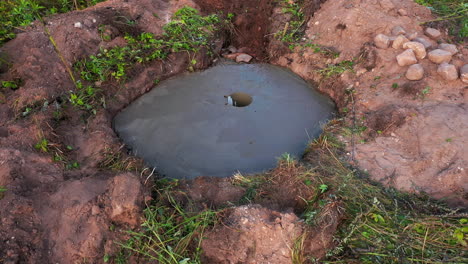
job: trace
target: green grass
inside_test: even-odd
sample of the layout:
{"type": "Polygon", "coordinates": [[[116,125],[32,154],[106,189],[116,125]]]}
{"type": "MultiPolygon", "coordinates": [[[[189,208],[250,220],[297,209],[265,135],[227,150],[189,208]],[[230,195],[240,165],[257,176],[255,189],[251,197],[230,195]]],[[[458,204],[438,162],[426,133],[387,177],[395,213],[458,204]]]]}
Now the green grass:
{"type": "Polygon", "coordinates": [[[144,210],[144,220],[139,231],[126,231],[130,238],[125,242],[120,244],[121,250],[116,256],[112,256],[115,263],[127,263],[129,256],[136,256],[141,263],[145,263],[154,262],[164,264],[185,264],[200,263],[201,244],[205,230],[214,225],[217,221],[217,212],[210,210],[205,210],[201,212],[192,213],[185,210],[173,197],[171,191],[172,187],[176,185],[176,181],[169,182],[164,180],[162,188],[157,190],[158,194],[158,199],[144,210]]]}
{"type": "Polygon", "coordinates": [[[325,68],[318,70],[317,72],[321,74],[323,77],[328,78],[336,76],[341,74],[349,70],[349,71],[353,71],[354,62],[352,61],[345,60],[337,64],[332,64],[325,68]]]}
{"type": "Polygon", "coordinates": [[[58,13],[65,13],[71,11],[88,7],[105,0],[28,0],[4,0],[0,2],[0,45],[16,37],[16,31],[21,31],[21,28],[27,26],[36,20],[42,17],[58,13]]]}
{"type": "Polygon", "coordinates": [[[284,26],[281,31],[277,32],[275,35],[276,38],[284,42],[289,43],[295,43],[300,42],[304,34],[305,26],[304,28],[305,20],[305,16],[302,9],[303,4],[303,0],[292,1],[286,0],[282,0],[280,3],[282,7],[282,12],[291,16],[290,20],[284,26]]]}
{"type": "Polygon", "coordinates": [[[453,35],[461,38],[462,39],[468,37],[468,2],[465,0],[415,0],[416,3],[426,6],[430,8],[432,12],[440,17],[435,20],[427,22],[432,22],[443,21],[448,23],[449,32],[453,35]]]}
{"type": "Polygon", "coordinates": [[[4,194],[7,190],[5,187],[1,186],[0,187],[0,200],[3,199],[4,195],[4,194]]]}
{"type": "Polygon", "coordinates": [[[342,124],[332,122],[320,139],[313,143],[309,151],[316,159],[313,163],[315,171],[327,186],[327,196],[322,198],[323,202],[340,201],[345,211],[345,219],[336,235],[337,247],[329,252],[326,263],[382,263],[440,263],[444,261],[448,263],[467,263],[468,257],[465,252],[468,235],[468,220],[455,210],[451,209],[442,203],[433,200],[423,195],[417,195],[400,192],[392,188],[386,188],[368,180],[364,174],[345,163],[340,157],[344,151],[336,142],[335,133],[339,133],[342,124]]]}
{"type": "MultiPolygon", "coordinates": [[[[145,32],[135,37],[128,35],[124,37],[128,44],[121,47],[116,47],[109,49],[103,49],[97,54],[76,62],[74,68],[80,77],[81,81],[77,81],[77,89],[70,94],[70,102],[75,106],[81,109],[95,112],[97,107],[102,100],[98,100],[99,96],[99,90],[93,87],[95,82],[115,81],[120,83],[126,81],[128,77],[127,72],[137,64],[147,63],[156,60],[165,60],[171,53],[180,52],[186,52],[190,55],[197,52],[202,48],[210,49],[210,44],[219,30],[222,28],[226,20],[221,20],[218,15],[213,15],[201,16],[197,10],[190,7],[183,7],[176,12],[169,23],[164,26],[164,32],[162,36],[157,37],[150,33],[145,32]]],[[[191,59],[191,66],[195,65],[197,60],[191,59]]]]}

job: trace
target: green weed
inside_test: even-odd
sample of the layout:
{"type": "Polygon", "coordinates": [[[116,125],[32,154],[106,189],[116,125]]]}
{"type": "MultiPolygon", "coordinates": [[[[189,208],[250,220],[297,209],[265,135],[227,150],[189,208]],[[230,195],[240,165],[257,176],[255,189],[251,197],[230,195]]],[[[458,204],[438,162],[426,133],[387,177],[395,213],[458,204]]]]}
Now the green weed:
{"type": "Polygon", "coordinates": [[[296,1],[282,0],[280,4],[281,4],[282,8],[282,12],[291,16],[290,20],[285,24],[283,29],[275,34],[275,37],[280,40],[287,43],[295,43],[300,42],[304,34],[304,30],[305,16],[302,11],[303,1],[301,0],[296,1]]]}
{"type": "Polygon", "coordinates": [[[97,93],[99,90],[91,85],[89,85],[85,87],[83,85],[80,81],[76,81],[76,89],[75,91],[70,93],[70,95],[69,100],[72,105],[83,110],[86,110],[91,112],[96,115],[96,111],[95,106],[97,103],[97,93]]]}
{"type": "Polygon", "coordinates": [[[14,90],[18,89],[20,85],[21,81],[19,80],[16,80],[12,81],[2,81],[1,84],[2,88],[6,88],[14,90]]]}
{"type": "Polygon", "coordinates": [[[170,264],[183,264],[200,263],[201,244],[205,230],[217,222],[217,212],[208,210],[197,213],[191,213],[184,210],[179,203],[173,199],[170,188],[165,188],[158,190],[160,196],[157,202],[147,207],[144,211],[144,220],[140,231],[127,231],[130,239],[123,243],[120,243],[121,251],[115,258],[117,263],[125,263],[127,258],[132,255],[136,255],[144,260],[143,262],[152,262],[170,264]]]}
{"type": "Polygon", "coordinates": [[[465,0],[415,0],[416,3],[429,7],[431,11],[439,16],[437,19],[425,22],[426,23],[434,22],[443,21],[448,24],[450,34],[460,37],[462,39],[468,37],[468,2],[465,0]]]}
{"type": "Polygon", "coordinates": [[[35,149],[36,149],[43,152],[48,152],[49,150],[48,145],[49,147],[49,143],[47,139],[46,138],[42,138],[34,145],[35,149]]]}
{"type": "Polygon", "coordinates": [[[5,187],[1,186],[0,187],[0,200],[3,199],[4,195],[4,194],[7,190],[5,187]]]}
{"type": "Polygon", "coordinates": [[[318,74],[319,72],[323,77],[328,78],[339,75],[349,70],[349,71],[353,71],[354,62],[346,60],[334,65],[328,65],[328,67],[323,69],[318,70],[318,74]]]}

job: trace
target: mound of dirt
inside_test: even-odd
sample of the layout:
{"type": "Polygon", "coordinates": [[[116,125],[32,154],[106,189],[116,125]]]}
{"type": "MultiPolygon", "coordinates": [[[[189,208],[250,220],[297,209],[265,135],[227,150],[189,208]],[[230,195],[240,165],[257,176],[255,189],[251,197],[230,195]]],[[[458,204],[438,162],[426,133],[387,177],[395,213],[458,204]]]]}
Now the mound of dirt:
{"type": "Polygon", "coordinates": [[[223,225],[218,226],[206,234],[202,244],[203,254],[202,263],[291,263],[293,258],[300,263],[304,263],[306,254],[318,259],[324,257],[327,249],[333,245],[333,236],[340,221],[339,205],[332,203],[326,207],[318,218],[316,228],[312,230],[292,212],[280,212],[265,208],[259,205],[247,205],[233,208],[222,221],[223,225]]]}
{"type": "MultiPolygon", "coordinates": [[[[418,5],[409,0],[395,1],[390,0],[380,1],[366,0],[344,1],[326,1],[307,23],[306,38],[314,43],[340,52],[339,58],[328,58],[313,49],[299,47],[283,56],[276,56],[276,46],[270,45],[269,51],[273,58],[273,63],[288,67],[304,78],[319,83],[319,89],[333,98],[341,110],[354,109],[356,115],[355,120],[362,120],[368,130],[365,137],[368,142],[355,145],[349,143],[349,151],[361,168],[368,171],[371,178],[402,190],[414,192],[424,192],[436,198],[443,199],[455,206],[468,206],[468,174],[466,170],[468,157],[465,147],[467,143],[468,90],[466,85],[461,80],[447,81],[437,73],[437,65],[426,59],[419,61],[425,71],[423,81],[409,81],[404,77],[408,66],[400,67],[395,58],[403,50],[391,48],[382,49],[375,46],[374,37],[378,34],[393,35],[396,29],[405,31],[407,37],[413,39],[422,38],[429,44],[428,51],[437,48],[437,43],[425,35],[421,22],[433,19],[429,9],[418,5]],[[345,60],[354,60],[353,72],[346,72],[334,78],[325,78],[316,71],[345,60]]],[[[451,63],[457,67],[464,66],[468,52],[464,45],[458,44],[457,48],[459,53],[453,56],[451,63]]],[[[450,42],[450,37],[443,31],[439,42],[450,42]]]]}

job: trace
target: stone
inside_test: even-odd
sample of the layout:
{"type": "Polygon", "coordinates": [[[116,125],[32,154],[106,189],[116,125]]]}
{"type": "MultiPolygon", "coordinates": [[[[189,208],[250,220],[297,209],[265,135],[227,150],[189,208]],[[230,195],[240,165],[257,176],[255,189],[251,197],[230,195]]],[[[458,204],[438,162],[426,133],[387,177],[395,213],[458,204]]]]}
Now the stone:
{"type": "Polygon", "coordinates": [[[421,80],[424,76],[424,69],[421,64],[412,64],[408,69],[405,76],[409,80],[421,80]]]}
{"type": "Polygon", "coordinates": [[[403,27],[399,26],[395,26],[392,30],[392,35],[396,36],[401,35],[407,34],[406,33],[406,32],[403,27]]]}
{"type": "Polygon", "coordinates": [[[253,57],[247,54],[243,53],[239,54],[236,58],[236,62],[240,63],[241,62],[249,63],[253,58],[253,57]]]}
{"type": "Polygon", "coordinates": [[[82,26],[81,22],[76,22],[75,24],[74,22],[74,27],[77,28],[81,28],[82,26]]]}
{"type": "Polygon", "coordinates": [[[440,49],[436,49],[429,52],[428,55],[429,60],[435,63],[440,64],[446,62],[446,63],[450,62],[451,58],[452,58],[452,54],[448,51],[440,49]]]}
{"type": "Polygon", "coordinates": [[[406,37],[410,40],[412,41],[413,40],[418,37],[418,33],[416,32],[412,32],[414,33],[407,34],[406,37]]]}
{"type": "Polygon", "coordinates": [[[410,42],[409,41],[405,36],[401,35],[400,35],[396,37],[392,44],[392,48],[397,49],[401,49],[404,43],[410,42]]]}
{"type": "Polygon", "coordinates": [[[439,39],[441,35],[441,32],[439,30],[432,28],[426,28],[425,33],[427,36],[435,40],[439,39]]]}
{"type": "Polygon", "coordinates": [[[111,205],[110,210],[111,214],[110,216],[111,220],[119,224],[128,224],[132,227],[138,225],[143,203],[142,199],[143,197],[143,189],[138,177],[130,173],[125,173],[115,176],[111,183],[110,196],[111,205]]]}
{"type": "Polygon", "coordinates": [[[417,63],[417,60],[414,53],[412,49],[407,49],[396,57],[397,61],[399,66],[404,66],[411,65],[417,63]]]}
{"type": "Polygon", "coordinates": [[[431,41],[426,38],[422,37],[418,37],[413,40],[413,41],[418,42],[422,44],[423,44],[423,46],[427,49],[431,48],[433,45],[431,41]]]}
{"type": "Polygon", "coordinates": [[[460,68],[460,76],[461,80],[465,83],[468,83],[468,64],[466,64],[460,68]]]}
{"type": "Polygon", "coordinates": [[[439,45],[439,49],[441,49],[449,52],[453,55],[457,53],[458,53],[458,49],[457,49],[456,45],[452,44],[443,43],[439,45]]]}
{"type": "Polygon", "coordinates": [[[379,48],[384,49],[388,48],[390,44],[390,38],[387,36],[383,34],[377,34],[379,35],[375,36],[374,41],[375,45],[379,48]]]}
{"type": "Polygon", "coordinates": [[[236,50],[238,49],[233,46],[231,44],[228,48],[228,51],[232,53],[237,53],[238,50],[236,50]]]}
{"type": "Polygon", "coordinates": [[[391,0],[380,0],[379,3],[382,8],[386,11],[389,11],[395,8],[395,6],[391,0]]]}
{"type": "Polygon", "coordinates": [[[420,59],[424,59],[426,56],[426,50],[423,44],[419,43],[420,42],[410,41],[412,42],[407,42],[403,44],[403,48],[406,49],[412,49],[414,52],[416,56],[416,58],[420,59]]]}
{"type": "Polygon", "coordinates": [[[456,68],[454,65],[444,62],[438,66],[437,73],[441,76],[446,80],[451,81],[456,80],[458,77],[458,73],[456,68]]]}
{"type": "Polygon", "coordinates": [[[407,16],[408,13],[407,12],[405,9],[400,9],[397,11],[400,16],[407,16]]]}

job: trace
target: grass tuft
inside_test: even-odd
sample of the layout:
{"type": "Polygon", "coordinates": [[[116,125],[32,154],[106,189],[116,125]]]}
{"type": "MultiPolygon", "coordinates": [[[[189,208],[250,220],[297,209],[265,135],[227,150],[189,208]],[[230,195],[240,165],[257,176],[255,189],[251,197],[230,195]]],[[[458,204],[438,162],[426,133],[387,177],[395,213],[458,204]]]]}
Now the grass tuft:
{"type": "Polygon", "coordinates": [[[166,187],[157,190],[158,196],[157,201],[147,207],[144,211],[144,220],[139,231],[126,231],[131,238],[124,243],[120,243],[121,250],[117,256],[114,256],[115,263],[126,263],[130,256],[136,257],[140,262],[145,263],[152,262],[168,264],[185,264],[200,263],[201,245],[204,233],[206,229],[214,225],[217,221],[217,212],[211,210],[207,210],[196,213],[187,212],[173,197],[171,192],[175,182],[162,184],[166,187]]]}

